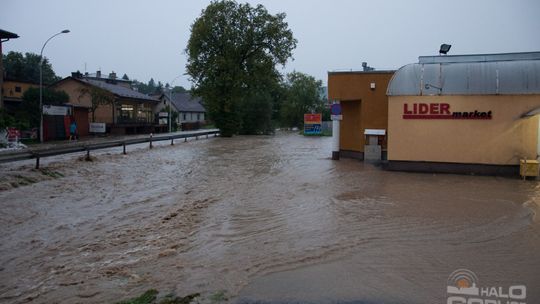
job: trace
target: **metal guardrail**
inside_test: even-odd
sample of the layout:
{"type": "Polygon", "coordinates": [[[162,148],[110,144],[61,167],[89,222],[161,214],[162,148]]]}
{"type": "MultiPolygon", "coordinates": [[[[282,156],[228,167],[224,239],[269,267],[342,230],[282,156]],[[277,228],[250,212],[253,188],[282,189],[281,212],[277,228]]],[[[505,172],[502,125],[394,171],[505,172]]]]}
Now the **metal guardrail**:
{"type": "Polygon", "coordinates": [[[174,140],[184,138],[186,142],[188,138],[194,137],[197,139],[204,136],[207,138],[211,135],[217,136],[220,133],[219,130],[212,130],[210,131],[197,131],[179,134],[170,135],[159,135],[155,136],[151,135],[149,137],[115,140],[98,143],[81,144],[65,147],[54,147],[50,148],[20,151],[9,153],[4,153],[0,154],[0,163],[5,163],[31,159],[36,159],[36,169],[38,169],[40,164],[40,158],[41,158],[79,152],[87,152],[86,158],[90,158],[90,151],[123,146],[123,154],[126,154],[126,146],[128,145],[139,144],[148,142],[151,150],[153,147],[153,142],[170,140],[172,145],[174,145],[174,140]]]}

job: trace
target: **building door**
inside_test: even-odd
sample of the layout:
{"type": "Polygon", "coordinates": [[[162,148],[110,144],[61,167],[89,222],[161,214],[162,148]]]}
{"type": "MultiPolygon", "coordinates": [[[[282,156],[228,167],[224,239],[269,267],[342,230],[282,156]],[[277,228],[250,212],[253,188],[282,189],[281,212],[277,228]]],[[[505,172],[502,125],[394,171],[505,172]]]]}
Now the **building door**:
{"type": "Polygon", "coordinates": [[[343,118],[340,124],[340,150],[352,151],[357,152],[363,152],[364,140],[364,136],[363,131],[361,127],[361,100],[351,100],[349,101],[341,101],[342,112],[343,118]]]}
{"type": "Polygon", "coordinates": [[[73,115],[76,122],[79,135],[80,136],[87,136],[89,133],[89,113],[88,109],[84,108],[76,107],[73,111],[73,115]]]}

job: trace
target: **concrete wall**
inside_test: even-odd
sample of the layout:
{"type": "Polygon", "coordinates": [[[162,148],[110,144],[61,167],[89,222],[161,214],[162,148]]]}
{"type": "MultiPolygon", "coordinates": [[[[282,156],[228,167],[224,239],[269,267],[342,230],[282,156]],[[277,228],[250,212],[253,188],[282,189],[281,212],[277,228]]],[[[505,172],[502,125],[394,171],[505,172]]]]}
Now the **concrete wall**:
{"type": "Polygon", "coordinates": [[[340,150],[363,152],[365,142],[364,129],[387,129],[388,107],[388,99],[386,95],[386,90],[393,73],[384,71],[373,71],[371,72],[331,72],[328,76],[328,96],[329,100],[339,100],[342,105],[343,120],[340,125],[340,150]],[[375,82],[375,89],[371,89],[370,84],[375,82]]]}
{"type": "Polygon", "coordinates": [[[400,161],[416,161],[506,165],[517,165],[520,158],[536,159],[537,155],[539,124],[538,116],[524,119],[520,116],[533,109],[540,107],[540,96],[536,95],[493,95],[488,96],[401,96],[389,97],[388,120],[388,159],[400,161]],[[411,110],[413,103],[446,103],[450,105],[450,111],[492,111],[492,119],[403,119],[405,102],[411,110]]]}

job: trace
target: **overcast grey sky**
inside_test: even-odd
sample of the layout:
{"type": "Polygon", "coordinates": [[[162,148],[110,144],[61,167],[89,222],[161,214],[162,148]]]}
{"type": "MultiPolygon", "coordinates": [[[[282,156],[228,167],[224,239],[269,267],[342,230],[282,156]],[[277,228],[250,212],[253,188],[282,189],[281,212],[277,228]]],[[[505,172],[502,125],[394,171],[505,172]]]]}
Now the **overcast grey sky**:
{"type": "MultiPolygon", "coordinates": [[[[271,13],[286,12],[289,25],[298,41],[293,60],[289,62],[283,72],[295,70],[310,74],[326,83],[327,72],[340,69],[361,69],[362,60],[378,69],[396,69],[405,64],[417,61],[418,55],[436,55],[441,43],[452,43],[451,54],[540,51],[540,0],[469,0],[437,1],[397,0],[393,1],[375,0],[328,0],[304,1],[282,0],[249,0],[253,4],[262,3],[271,13]]],[[[190,33],[190,25],[210,1],[202,0],[183,1],[103,0],[82,1],[74,0],[2,0],[0,4],[0,28],[16,33],[21,37],[3,44],[3,51],[39,52],[45,40],[55,33],[67,28],[72,33],[62,35],[49,42],[43,54],[50,59],[57,74],[64,77],[76,70],[94,72],[99,69],[105,74],[114,71],[121,76],[124,72],[133,79],[147,81],[152,77],[165,83],[185,73],[186,56],[184,52],[190,33]]],[[[187,76],[182,75],[173,84],[191,87],[187,76]]]]}

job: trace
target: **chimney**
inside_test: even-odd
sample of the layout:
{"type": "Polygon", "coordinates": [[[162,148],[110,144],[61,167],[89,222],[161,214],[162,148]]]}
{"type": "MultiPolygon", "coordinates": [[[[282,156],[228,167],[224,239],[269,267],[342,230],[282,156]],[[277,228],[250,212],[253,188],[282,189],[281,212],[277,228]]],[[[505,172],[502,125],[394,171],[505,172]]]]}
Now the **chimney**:
{"type": "Polygon", "coordinates": [[[75,72],[72,72],[71,74],[73,78],[82,78],[82,73],[79,71],[75,72]]]}
{"type": "Polygon", "coordinates": [[[96,73],[96,78],[101,78],[101,72],[99,69],[96,73]]]}
{"type": "Polygon", "coordinates": [[[113,70],[109,75],[109,79],[116,79],[116,74],[113,70]]]}

